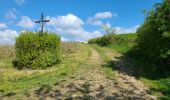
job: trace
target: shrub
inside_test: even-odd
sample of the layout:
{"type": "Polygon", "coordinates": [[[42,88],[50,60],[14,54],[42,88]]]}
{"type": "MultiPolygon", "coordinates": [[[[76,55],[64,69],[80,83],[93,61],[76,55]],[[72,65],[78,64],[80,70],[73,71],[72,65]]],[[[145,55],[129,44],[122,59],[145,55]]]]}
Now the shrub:
{"type": "Polygon", "coordinates": [[[39,69],[44,69],[53,65],[59,62],[60,60],[61,53],[60,42],[60,37],[58,36],[54,33],[50,33],[46,32],[41,36],[39,36],[39,34],[35,32],[36,33],[30,32],[22,32],[16,39],[15,50],[16,48],[16,57],[15,66],[19,68],[39,69]]]}
{"type": "Polygon", "coordinates": [[[170,63],[170,42],[170,1],[168,0],[163,0],[163,2],[162,3],[158,3],[154,6],[156,7],[148,13],[145,19],[145,22],[138,28],[137,33],[138,34],[137,39],[137,46],[135,47],[136,51],[134,54],[135,55],[139,55],[137,56],[147,61],[152,62],[155,64],[163,62],[162,64],[168,65],[169,67],[170,63]]]}

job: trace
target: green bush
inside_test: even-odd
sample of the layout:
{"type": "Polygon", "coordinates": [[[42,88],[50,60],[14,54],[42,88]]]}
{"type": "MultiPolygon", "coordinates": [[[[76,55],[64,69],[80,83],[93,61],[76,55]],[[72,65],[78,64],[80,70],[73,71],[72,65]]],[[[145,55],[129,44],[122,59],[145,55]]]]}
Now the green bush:
{"type": "Polygon", "coordinates": [[[137,33],[138,34],[137,39],[137,46],[133,48],[136,49],[134,55],[138,55],[138,58],[141,58],[145,60],[156,64],[159,63],[164,62],[161,64],[170,65],[170,27],[170,1],[168,0],[163,0],[163,2],[162,3],[158,3],[154,6],[156,7],[148,13],[145,19],[145,22],[138,28],[137,33]]]}
{"type": "Polygon", "coordinates": [[[41,36],[39,36],[39,34],[35,32],[22,32],[16,39],[15,50],[16,48],[16,57],[15,66],[21,69],[23,68],[36,69],[44,69],[53,65],[59,62],[60,62],[61,51],[60,44],[60,37],[58,36],[54,33],[50,33],[46,32],[41,36]]]}

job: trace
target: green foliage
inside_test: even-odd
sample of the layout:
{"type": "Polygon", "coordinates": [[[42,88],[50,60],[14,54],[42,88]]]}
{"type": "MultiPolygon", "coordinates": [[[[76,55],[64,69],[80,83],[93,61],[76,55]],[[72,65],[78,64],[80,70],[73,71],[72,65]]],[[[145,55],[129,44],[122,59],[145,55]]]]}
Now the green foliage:
{"type": "Polygon", "coordinates": [[[101,46],[105,46],[111,44],[112,41],[116,41],[115,40],[114,36],[115,38],[115,34],[108,34],[102,37],[96,38],[89,40],[89,42],[87,43],[92,44],[97,44],[101,46]]]}
{"type": "Polygon", "coordinates": [[[134,33],[131,33],[127,34],[118,34],[120,35],[116,34],[109,34],[105,35],[102,37],[96,38],[89,40],[89,42],[87,43],[92,44],[97,44],[101,46],[105,46],[115,49],[120,52],[124,52],[128,50],[129,48],[133,46],[136,38],[136,34],[134,33]]]}
{"type": "Polygon", "coordinates": [[[28,32],[24,32],[20,34],[19,37],[16,38],[16,42],[15,46],[16,50],[16,59],[15,63],[18,68],[22,68],[39,69],[43,69],[53,65],[59,62],[60,60],[61,51],[60,44],[60,37],[58,36],[54,33],[47,33],[49,32],[43,33],[45,34],[41,36],[40,37],[38,33],[28,32]]]}
{"type": "Polygon", "coordinates": [[[137,43],[136,47],[134,47],[136,52],[133,54],[141,57],[145,60],[152,62],[163,62],[167,64],[170,62],[170,2],[169,0],[165,0],[161,3],[159,3],[155,5],[155,9],[149,12],[145,20],[145,21],[140,27],[137,31],[138,36],[137,37],[137,43]]]}

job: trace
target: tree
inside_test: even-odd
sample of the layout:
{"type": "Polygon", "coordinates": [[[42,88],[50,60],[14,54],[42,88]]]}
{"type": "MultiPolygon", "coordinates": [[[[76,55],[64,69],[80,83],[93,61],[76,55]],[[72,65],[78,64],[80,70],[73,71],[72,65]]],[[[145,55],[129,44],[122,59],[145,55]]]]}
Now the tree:
{"type": "Polygon", "coordinates": [[[116,32],[116,31],[111,25],[107,23],[108,24],[103,24],[102,27],[102,29],[106,32],[104,33],[109,34],[110,33],[111,34],[115,34],[116,32]]]}
{"type": "Polygon", "coordinates": [[[154,62],[162,62],[162,61],[167,64],[170,62],[170,0],[163,0],[163,2],[162,3],[158,3],[155,5],[155,9],[151,10],[147,15],[143,24],[138,28],[137,33],[138,34],[137,41],[137,47],[138,55],[146,60],[154,62]]]}

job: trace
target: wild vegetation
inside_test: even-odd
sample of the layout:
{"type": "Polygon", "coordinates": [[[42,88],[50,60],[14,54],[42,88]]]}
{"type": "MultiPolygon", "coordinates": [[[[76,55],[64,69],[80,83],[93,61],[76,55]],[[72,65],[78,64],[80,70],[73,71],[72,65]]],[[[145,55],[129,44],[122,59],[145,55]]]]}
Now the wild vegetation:
{"type": "Polygon", "coordinates": [[[115,34],[109,33],[111,34],[107,34],[102,37],[92,39],[87,42],[90,44],[97,44],[104,47],[104,46],[107,47],[115,49],[120,52],[124,53],[130,49],[130,48],[134,46],[136,37],[137,35],[136,33],[122,34],[115,34]]]}
{"type": "Polygon", "coordinates": [[[160,99],[165,99],[165,100],[170,98],[170,74],[169,65],[170,59],[169,46],[170,22],[170,1],[168,0],[163,0],[163,2],[161,3],[157,3],[154,7],[154,9],[146,14],[146,17],[144,23],[138,28],[137,33],[129,35],[127,34],[116,35],[114,34],[108,35],[90,40],[89,39],[89,44],[97,44],[103,47],[108,47],[115,51],[117,51],[125,54],[123,57],[119,58],[119,61],[114,63],[123,62],[125,62],[126,68],[126,73],[132,75],[133,75],[143,81],[146,85],[150,86],[151,90],[151,94],[157,95],[160,99]],[[122,36],[126,36],[125,41],[121,41],[124,39],[117,39],[117,42],[115,37],[119,37],[122,36]]]}
{"type": "Polygon", "coordinates": [[[144,23],[138,28],[137,33],[137,37],[136,44],[129,53],[136,59],[138,59],[138,61],[133,61],[136,66],[140,66],[138,68],[144,72],[140,74],[140,75],[145,78],[142,78],[146,83],[150,85],[152,91],[163,99],[169,99],[170,97],[170,67],[169,69],[170,61],[170,45],[169,47],[170,39],[170,1],[168,0],[163,0],[163,2],[161,3],[157,3],[152,11],[149,12],[146,16],[144,23]]]}
{"type": "Polygon", "coordinates": [[[169,47],[170,41],[169,42],[170,38],[170,1],[168,0],[163,0],[163,2],[161,3],[157,3],[154,8],[153,10],[148,13],[147,14],[144,23],[138,28],[137,32],[138,36],[137,34],[136,46],[132,49],[134,49],[137,51],[133,54],[136,56],[140,56],[143,59],[147,61],[155,63],[160,63],[169,66],[170,64],[170,45],[169,47]]]}
{"type": "Polygon", "coordinates": [[[61,53],[60,42],[60,37],[53,33],[44,32],[42,36],[38,36],[41,34],[34,32],[36,33],[30,32],[22,32],[16,39],[15,50],[16,48],[16,61],[15,59],[14,64],[17,68],[22,69],[22,68],[39,69],[43,69],[51,66],[59,62],[60,60],[61,53]]]}

